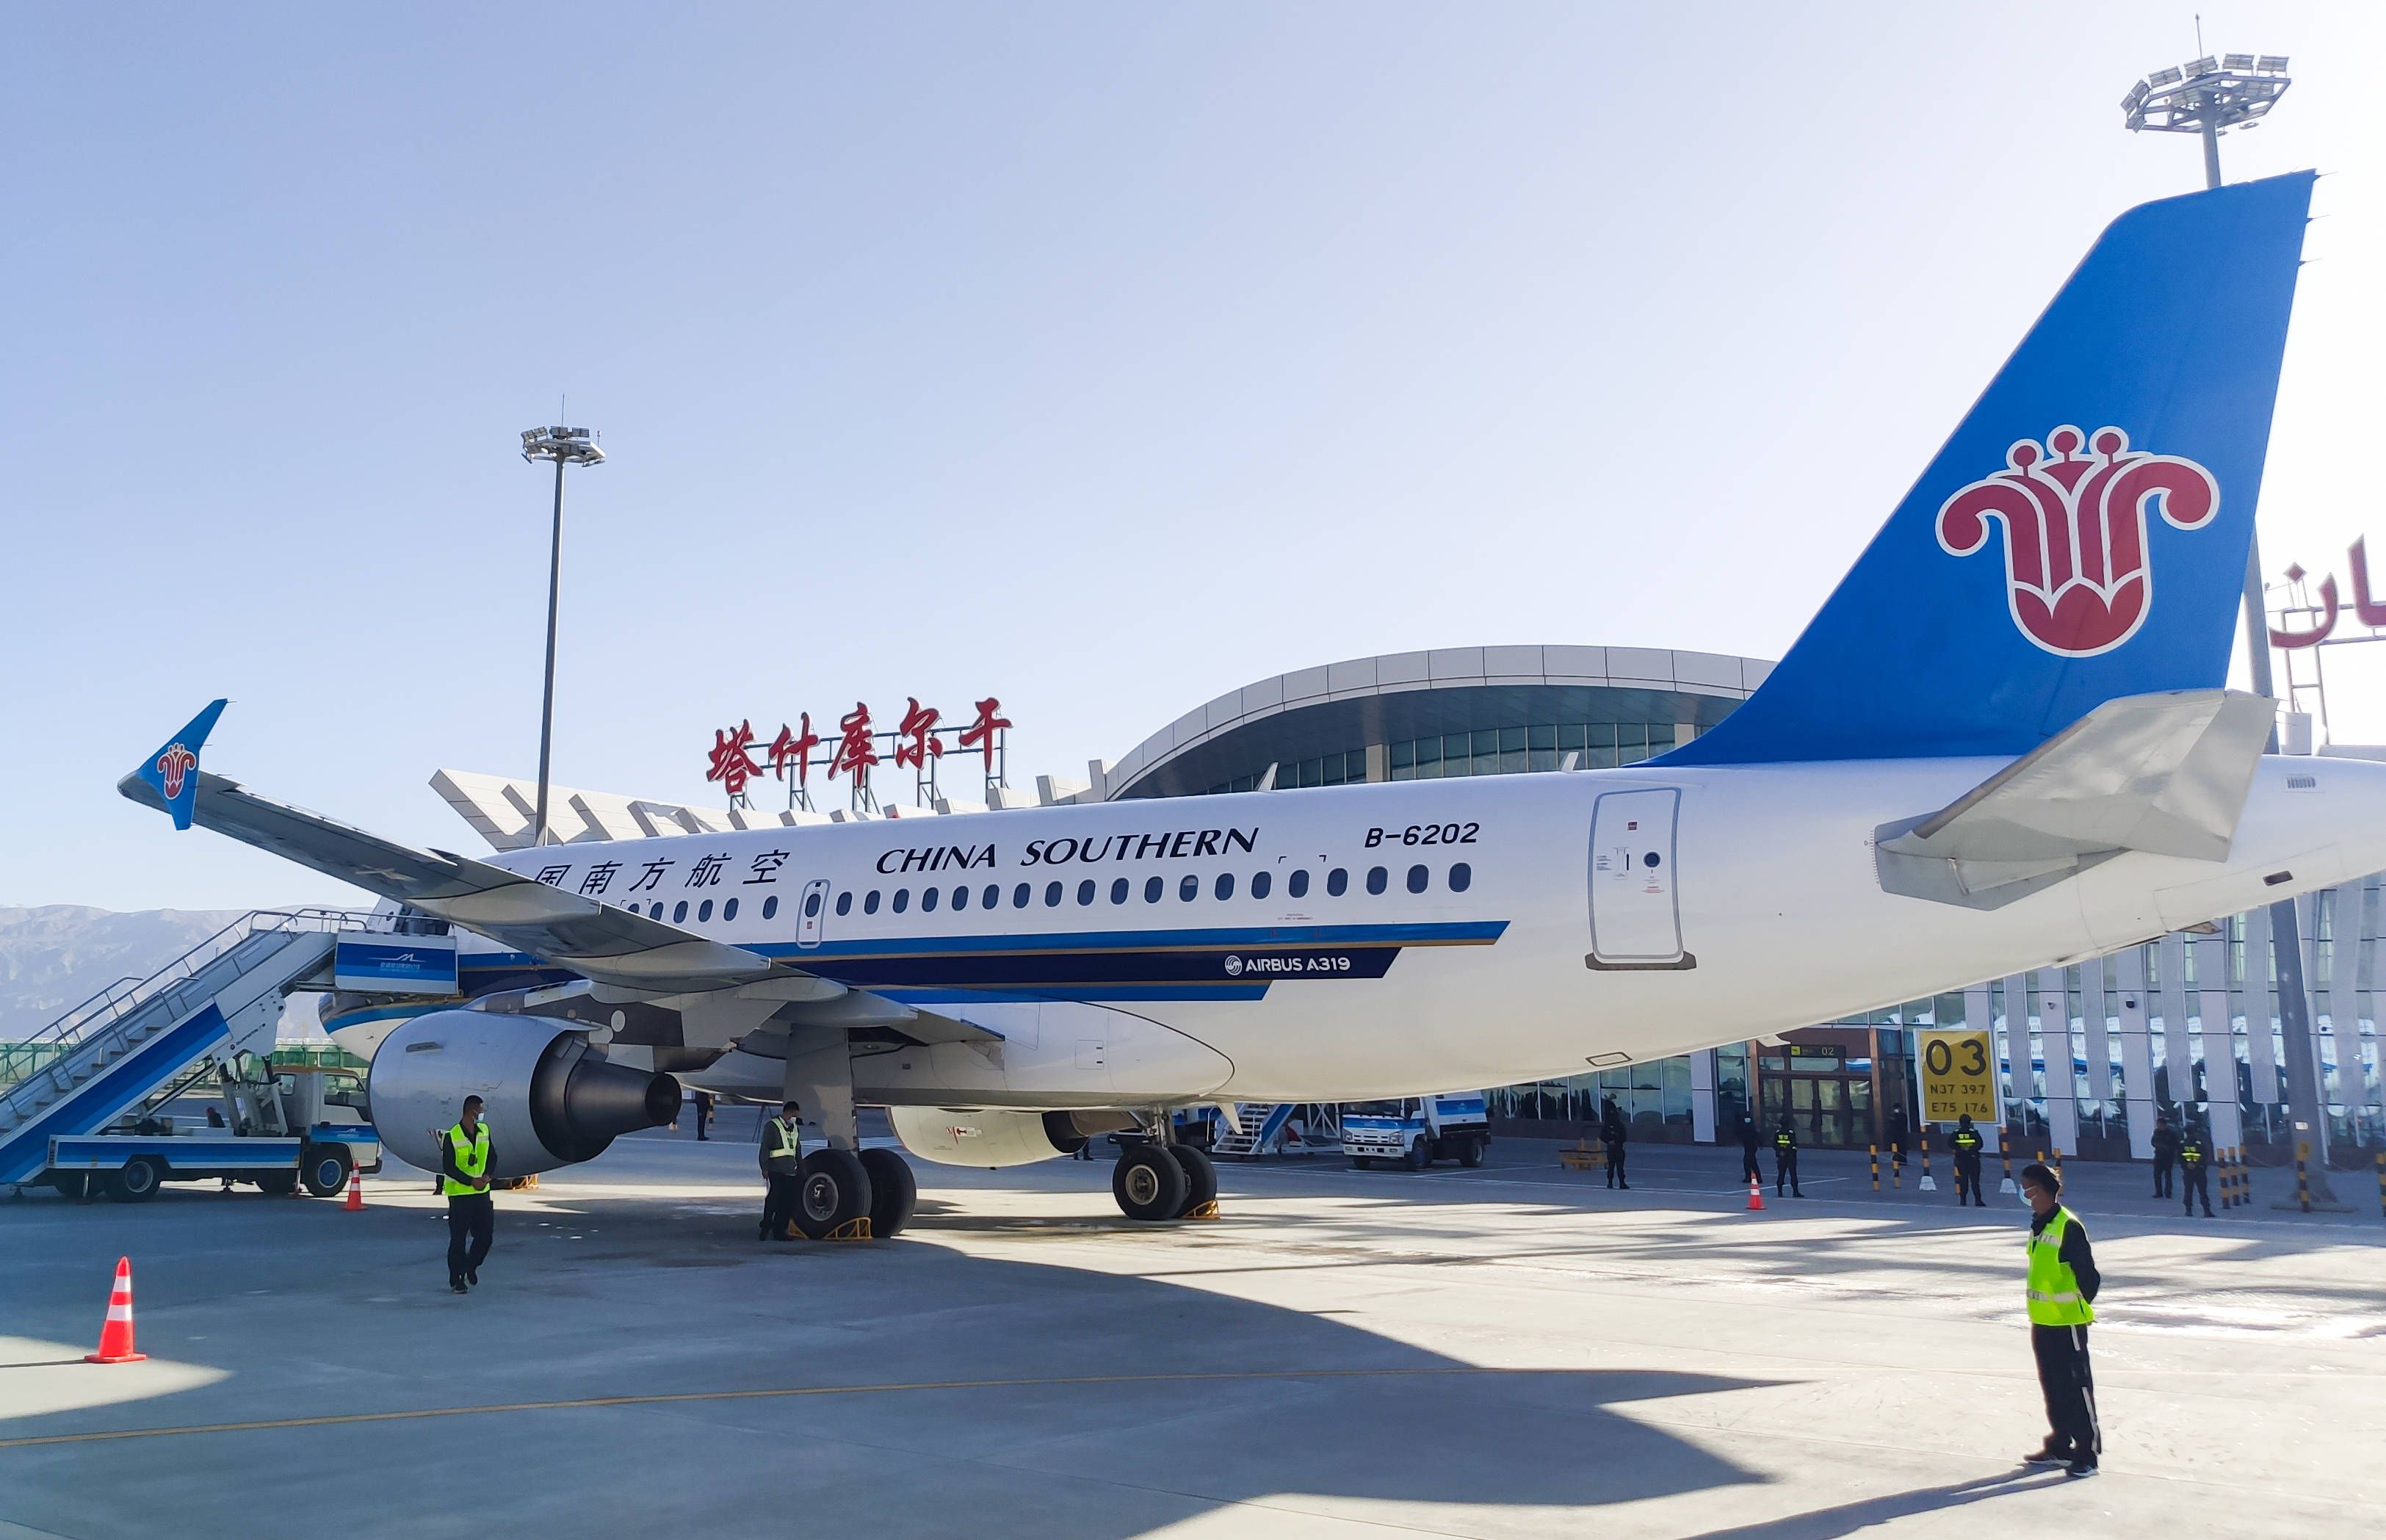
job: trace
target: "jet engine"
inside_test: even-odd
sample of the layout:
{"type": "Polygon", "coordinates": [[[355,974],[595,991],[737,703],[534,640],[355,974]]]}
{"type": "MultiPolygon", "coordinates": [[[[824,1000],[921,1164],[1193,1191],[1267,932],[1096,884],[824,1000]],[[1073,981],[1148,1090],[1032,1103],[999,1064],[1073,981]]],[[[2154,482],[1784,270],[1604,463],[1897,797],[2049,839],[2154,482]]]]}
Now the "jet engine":
{"type": "Polygon", "coordinates": [[[1113,1111],[1022,1111],[992,1109],[891,1107],[886,1110],[896,1134],[909,1152],[935,1163],[985,1169],[1016,1166],[1073,1155],[1095,1135],[1136,1127],[1131,1117],[1113,1111]]]}
{"type": "Polygon", "coordinates": [[[619,1134],[667,1123],[679,1112],[683,1091],[674,1077],[611,1063],[579,1033],[547,1018],[451,1008],[415,1017],[389,1033],[374,1051],[368,1082],[371,1117],[385,1149],[409,1163],[435,1172],[441,1166],[439,1137],[458,1120],[465,1096],[479,1095],[491,1140],[490,1176],[524,1176],[595,1158],[619,1134]]]}

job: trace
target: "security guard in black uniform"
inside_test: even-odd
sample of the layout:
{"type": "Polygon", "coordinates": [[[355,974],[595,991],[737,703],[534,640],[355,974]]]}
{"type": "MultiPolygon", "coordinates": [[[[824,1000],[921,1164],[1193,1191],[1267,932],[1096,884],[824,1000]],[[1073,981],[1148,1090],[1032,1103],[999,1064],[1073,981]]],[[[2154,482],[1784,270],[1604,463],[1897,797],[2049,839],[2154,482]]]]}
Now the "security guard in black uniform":
{"type": "Polygon", "coordinates": [[[786,1238],[796,1212],[801,1153],[800,1109],[797,1101],[784,1102],[780,1114],[763,1125],[759,1154],[760,1164],[766,1180],[766,1196],[759,1239],[786,1238]]]}
{"type": "Polygon", "coordinates": [[[449,1236],[447,1269],[451,1292],[462,1295],[478,1283],[478,1268],[486,1258],[493,1244],[494,1210],[487,1173],[491,1154],[490,1134],[481,1120],[483,1099],[473,1095],[464,1099],[459,1121],[441,1136],[441,1190],[447,1199],[449,1236]]]}
{"type": "Polygon", "coordinates": [[[1803,1196],[1798,1182],[1798,1145],[1791,1117],[1785,1112],[1773,1137],[1776,1167],[1776,1193],[1778,1197],[1786,1182],[1792,1196],[1803,1196]]]}
{"type": "Polygon", "coordinates": [[[2183,1211],[2191,1218],[2200,1196],[2204,1217],[2214,1217],[2208,1184],[2209,1154],[2204,1138],[2200,1130],[2191,1128],[2180,1141],[2178,1157],[2182,1178],[2183,1211]]]}
{"type": "Polygon", "coordinates": [[[1742,1180],[1753,1183],[1761,1181],[1759,1152],[1762,1143],[1762,1134],[1752,1114],[1743,1114],[1739,1120],[1739,1139],[1742,1153],[1742,1180]]]}
{"type": "Polygon", "coordinates": [[[1958,1128],[1953,1135],[1955,1190],[1958,1205],[1963,1206],[1968,1194],[1973,1206],[1985,1207],[1985,1200],[1981,1194],[1980,1169],[1984,1140],[1975,1128],[1970,1114],[1960,1116],[1958,1128]]]}

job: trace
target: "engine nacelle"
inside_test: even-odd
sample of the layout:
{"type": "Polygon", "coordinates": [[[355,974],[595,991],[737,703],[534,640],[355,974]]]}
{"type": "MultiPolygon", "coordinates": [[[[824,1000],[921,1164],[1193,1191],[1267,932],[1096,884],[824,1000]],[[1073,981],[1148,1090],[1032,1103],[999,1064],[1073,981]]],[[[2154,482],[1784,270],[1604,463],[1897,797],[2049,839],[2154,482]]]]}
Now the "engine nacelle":
{"type": "Polygon", "coordinates": [[[995,1109],[890,1107],[886,1110],[895,1133],[909,1152],[935,1163],[993,1170],[1074,1155],[1094,1135],[1136,1126],[1126,1115],[1105,1111],[1018,1111],[995,1109]]]}
{"type": "Polygon", "coordinates": [[[491,1176],[523,1176],[593,1158],[621,1133],[668,1123],[679,1111],[683,1091],[674,1077],[609,1063],[582,1034],[546,1018],[449,1008],[418,1016],[389,1033],[374,1051],[368,1083],[371,1118],[385,1149],[408,1163],[435,1172],[441,1167],[440,1136],[458,1121],[464,1097],[478,1094],[491,1138],[491,1176]]]}

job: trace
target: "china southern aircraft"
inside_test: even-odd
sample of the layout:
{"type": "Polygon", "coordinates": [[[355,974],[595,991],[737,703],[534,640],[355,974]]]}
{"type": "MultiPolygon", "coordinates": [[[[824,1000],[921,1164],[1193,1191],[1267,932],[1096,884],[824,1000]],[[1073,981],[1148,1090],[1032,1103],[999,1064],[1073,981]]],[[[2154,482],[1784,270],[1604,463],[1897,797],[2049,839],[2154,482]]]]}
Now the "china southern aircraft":
{"type": "Polygon", "coordinates": [[[2307,172],[2144,205],[2109,227],[1763,687],[1712,732],[1632,768],[1138,801],[524,849],[482,859],[408,848],[264,797],[196,766],[217,703],[120,784],[126,795],[383,895],[407,925],[446,924],[485,939],[461,1004],[392,1006],[370,1070],[370,1110],[389,1149],[424,1167],[465,1093],[483,1095],[505,1176],[593,1158],[615,1135],[672,1116],[681,1083],[760,1101],[794,1095],[828,1139],[803,1165],[800,1227],[818,1235],[865,1215],[883,1237],[910,1217],[913,1181],[898,1155],[858,1146],[855,1104],[885,1106],[903,1146],[924,1159],[991,1168],[1062,1156],[1104,1132],[1124,1132],[1113,1193],[1131,1218],[1174,1220],[1215,1192],[1207,1158],[1172,1142],[1171,1111],[1196,1105],[1377,1097],[1525,1081],[1707,1047],[2076,959],[2386,867],[2386,764],[2264,757],[2274,703],[2223,689],[2312,183],[2307,172]]]}

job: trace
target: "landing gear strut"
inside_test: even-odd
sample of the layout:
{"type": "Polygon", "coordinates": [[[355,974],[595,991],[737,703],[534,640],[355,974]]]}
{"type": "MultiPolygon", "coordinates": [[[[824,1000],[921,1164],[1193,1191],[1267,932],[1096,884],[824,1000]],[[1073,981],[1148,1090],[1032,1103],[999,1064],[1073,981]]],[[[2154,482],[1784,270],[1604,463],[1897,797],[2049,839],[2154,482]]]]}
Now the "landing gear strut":
{"type": "Polygon", "coordinates": [[[1122,1212],[1131,1219],[1149,1221],[1179,1220],[1214,1202],[1217,1193],[1216,1167],[1205,1152],[1192,1146],[1153,1143],[1134,1143],[1124,1147],[1113,1171],[1112,1190],[1122,1212]]]}

